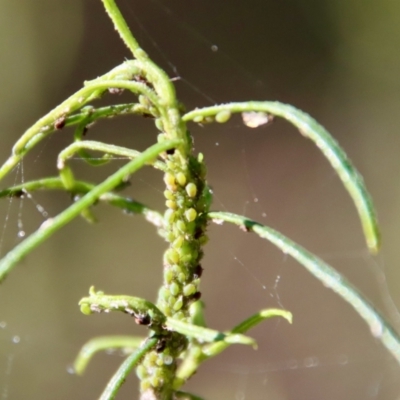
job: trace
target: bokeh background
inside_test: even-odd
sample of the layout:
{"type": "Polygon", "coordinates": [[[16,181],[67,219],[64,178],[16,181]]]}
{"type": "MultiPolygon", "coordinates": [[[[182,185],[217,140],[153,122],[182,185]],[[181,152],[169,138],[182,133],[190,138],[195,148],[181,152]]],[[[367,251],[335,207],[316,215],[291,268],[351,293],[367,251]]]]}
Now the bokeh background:
{"type": "MultiPolygon", "coordinates": [[[[400,3],[393,1],[330,0],[237,1],[119,0],[121,8],[141,44],[177,81],[178,95],[188,108],[235,100],[277,100],[290,103],[310,113],[333,133],[362,173],[378,210],[383,236],[383,248],[379,257],[368,256],[354,207],[333,171],[315,147],[284,121],[276,121],[272,126],[251,130],[243,126],[239,117],[221,126],[192,127],[197,151],[204,152],[209,169],[209,179],[216,195],[213,208],[246,214],[278,229],[327,260],[356,285],[399,329],[395,305],[400,306],[399,234],[400,230],[399,184],[400,22],[400,3]]],[[[251,332],[260,344],[257,352],[236,346],[204,365],[186,388],[208,399],[334,400],[395,399],[400,397],[399,366],[373,338],[354,310],[272,246],[235,228],[212,226],[203,265],[205,269],[202,291],[210,326],[225,330],[261,308],[282,306],[294,313],[294,324],[273,320],[265,323],[251,332]]],[[[0,400],[31,399],[97,399],[106,382],[122,360],[119,355],[98,354],[82,378],[66,372],[81,345],[92,336],[107,334],[146,334],[124,315],[98,315],[90,317],[81,315],[76,304],[92,284],[108,293],[138,295],[154,301],[161,278],[161,260],[165,244],[140,217],[124,215],[120,211],[97,205],[95,211],[100,222],[93,226],[78,218],[25,259],[0,287],[0,400]]],[[[130,57],[104,13],[100,0],[0,0],[0,159],[6,159],[14,142],[33,122],[80,87],[83,81],[100,75],[130,57]]],[[[32,200],[1,201],[0,234],[3,255],[18,242],[17,230],[32,232],[45,220],[34,204],[39,204],[52,217],[71,202],[64,193],[35,193],[32,200]]],[[[156,140],[152,122],[132,116],[119,120],[103,121],[91,129],[88,138],[143,149],[156,140]]],[[[3,185],[56,174],[56,154],[72,140],[72,131],[63,130],[44,142],[3,185]]],[[[161,174],[146,169],[132,178],[128,194],[161,210],[163,205],[161,174]]],[[[98,182],[122,164],[120,160],[94,171],[75,160],[72,165],[78,176],[98,182]]],[[[130,377],[117,398],[136,399],[136,378],[130,377]]],[[[118,98],[108,97],[101,102],[130,101],[128,94],[118,98]]]]}

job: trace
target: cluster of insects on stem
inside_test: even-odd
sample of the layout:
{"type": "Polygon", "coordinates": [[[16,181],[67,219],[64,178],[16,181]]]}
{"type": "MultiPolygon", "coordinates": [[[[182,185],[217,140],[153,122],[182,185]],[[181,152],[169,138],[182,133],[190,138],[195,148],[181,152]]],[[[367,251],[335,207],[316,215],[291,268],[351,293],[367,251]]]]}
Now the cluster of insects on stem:
{"type": "Polygon", "coordinates": [[[379,232],[372,202],[361,178],[341,148],[325,129],[307,114],[291,106],[277,102],[248,102],[230,103],[183,112],[177,98],[172,81],[161,68],[154,63],[136,41],[113,0],[101,0],[117,31],[133,55],[133,59],[123,63],[101,77],[86,82],[82,88],[38,121],[22,135],[15,144],[9,157],[0,169],[0,179],[10,173],[23,157],[43,139],[65,127],[76,126],[73,142],[58,154],[57,165],[60,175],[23,183],[0,191],[0,197],[18,196],[41,189],[63,190],[76,196],[76,201],[54,218],[50,218],[36,231],[24,239],[0,261],[0,280],[4,278],[19,261],[58,230],[79,215],[91,221],[90,207],[99,201],[141,215],[154,226],[169,245],[163,256],[163,281],[155,304],[142,298],[123,295],[109,295],[90,287],[89,296],[80,300],[80,309],[85,314],[119,311],[132,316],[135,322],[148,328],[148,337],[114,336],[94,338],[83,347],[75,362],[75,371],[81,375],[94,353],[107,349],[128,348],[133,349],[104,389],[101,400],[113,399],[127,376],[134,367],[140,382],[140,395],[142,400],[183,398],[194,399],[198,397],[182,391],[183,385],[192,377],[202,363],[218,354],[233,344],[256,346],[255,340],[245,334],[248,330],[268,318],[280,317],[292,322],[290,311],[275,309],[261,310],[231,329],[223,332],[206,327],[199,287],[202,271],[201,261],[204,247],[208,240],[206,229],[209,222],[230,223],[271,242],[295,259],[317,278],[348,302],[367,323],[374,334],[400,363],[400,339],[388,323],[349,282],[325,262],[275,230],[242,216],[224,212],[210,211],[212,195],[206,180],[206,166],[203,154],[194,154],[187,123],[227,122],[233,113],[242,113],[244,124],[252,128],[267,123],[274,117],[281,117],[298,129],[301,134],[315,143],[338,174],[353,200],[358,211],[368,246],[371,252],[377,252],[380,244],[379,232]],[[84,134],[88,125],[95,121],[126,114],[134,114],[153,118],[158,131],[157,142],[142,152],[133,149],[85,139],[84,134]],[[150,166],[164,173],[166,211],[162,214],[136,201],[114,192],[124,184],[126,178],[145,166],[150,166]],[[76,179],[68,161],[75,153],[90,164],[100,165],[113,156],[127,157],[130,161],[100,183],[96,184],[76,179]],[[118,93],[123,90],[132,92],[136,99],[131,103],[96,108],[91,104],[107,92],[118,93]],[[89,152],[99,152],[104,155],[101,160],[92,160],[89,152]]]}

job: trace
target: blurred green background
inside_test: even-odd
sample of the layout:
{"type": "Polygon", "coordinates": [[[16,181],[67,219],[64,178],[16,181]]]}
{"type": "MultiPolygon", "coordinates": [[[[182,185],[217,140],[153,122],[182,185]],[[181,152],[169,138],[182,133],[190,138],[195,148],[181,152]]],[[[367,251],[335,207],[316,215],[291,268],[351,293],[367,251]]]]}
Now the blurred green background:
{"type": "MultiPolygon", "coordinates": [[[[400,217],[398,176],[400,171],[398,121],[400,97],[400,2],[386,0],[232,1],[120,0],[120,6],[140,43],[173,77],[182,77],[176,82],[179,97],[189,108],[234,100],[277,100],[290,103],[311,114],[334,134],[361,172],[376,203],[383,233],[383,252],[377,257],[368,256],[354,207],[333,171],[315,147],[283,120],[253,131],[244,127],[239,117],[221,126],[192,127],[197,151],[204,152],[209,168],[209,180],[215,192],[214,208],[243,213],[278,229],[328,261],[353,282],[399,328],[399,316],[392,305],[400,305],[399,245],[400,217]]],[[[324,287],[299,266],[268,244],[235,228],[212,226],[203,264],[205,270],[202,288],[209,325],[224,330],[261,308],[282,306],[294,313],[294,325],[272,320],[252,331],[259,343],[258,352],[236,346],[205,365],[186,387],[208,399],[334,400],[393,399],[399,396],[398,366],[371,334],[353,309],[324,287]]],[[[81,345],[92,336],[104,334],[146,334],[124,315],[82,316],[76,304],[92,284],[108,293],[138,295],[153,301],[161,279],[161,259],[165,244],[140,217],[128,216],[104,206],[96,206],[99,224],[92,226],[79,219],[63,229],[21,263],[0,287],[0,400],[29,399],[95,399],[122,359],[119,355],[97,355],[83,378],[66,372],[81,345]]],[[[0,0],[0,94],[1,160],[7,158],[12,145],[26,128],[82,85],[83,81],[104,73],[130,56],[111,27],[99,0],[13,0],[0,0]]],[[[40,204],[51,217],[71,202],[64,193],[35,193],[32,200],[0,202],[2,255],[17,243],[18,222],[28,234],[44,221],[34,202],[40,204]]],[[[103,121],[90,130],[88,138],[143,149],[156,140],[152,122],[129,116],[121,120],[103,121]]],[[[63,130],[44,142],[3,185],[26,180],[56,174],[56,154],[71,141],[72,131],[63,130]]],[[[128,194],[160,210],[163,206],[161,174],[147,169],[132,177],[128,194]]],[[[121,164],[121,160],[94,171],[77,161],[71,163],[79,176],[99,181],[121,164]]],[[[132,375],[117,399],[136,399],[136,383],[132,375]]],[[[102,101],[130,101],[128,95],[102,101]]]]}

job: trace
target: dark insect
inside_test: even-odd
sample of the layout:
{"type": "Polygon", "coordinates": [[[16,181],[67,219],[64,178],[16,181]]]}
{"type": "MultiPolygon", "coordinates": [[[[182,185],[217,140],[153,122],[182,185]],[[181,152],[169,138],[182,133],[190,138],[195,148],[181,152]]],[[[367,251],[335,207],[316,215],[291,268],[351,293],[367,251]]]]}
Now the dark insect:
{"type": "Polygon", "coordinates": [[[174,154],[176,149],[174,148],[166,150],[166,153],[169,155],[173,155],[174,154]]]}
{"type": "Polygon", "coordinates": [[[146,326],[150,325],[151,321],[151,319],[149,315],[147,314],[135,314],[134,316],[133,314],[136,323],[140,325],[146,325],[146,326]]]}
{"type": "Polygon", "coordinates": [[[203,269],[201,265],[199,263],[195,268],[193,272],[193,278],[196,279],[200,278],[202,275],[203,269]]]}
{"type": "Polygon", "coordinates": [[[157,353],[160,353],[165,349],[167,342],[166,338],[163,337],[159,339],[156,345],[155,349],[157,353]]]}
{"type": "Polygon", "coordinates": [[[188,298],[188,302],[191,303],[196,301],[200,299],[201,297],[201,292],[197,292],[195,293],[188,298]]]}
{"type": "Polygon", "coordinates": [[[54,128],[58,130],[61,130],[65,125],[66,121],[66,117],[67,116],[63,115],[61,116],[55,120],[54,124],[54,128]]]}
{"type": "Polygon", "coordinates": [[[9,195],[9,197],[19,198],[23,198],[26,193],[26,191],[22,189],[21,190],[17,190],[13,192],[12,191],[9,195]]]}
{"type": "Polygon", "coordinates": [[[240,228],[243,232],[250,232],[250,230],[251,230],[249,226],[245,225],[240,225],[239,229],[240,228]]]}
{"type": "Polygon", "coordinates": [[[152,87],[151,83],[144,77],[140,75],[136,75],[134,78],[134,80],[140,83],[142,83],[149,87],[152,87]]]}
{"type": "Polygon", "coordinates": [[[201,227],[199,227],[195,230],[194,237],[196,240],[200,239],[200,238],[203,234],[203,228],[201,227]]]}

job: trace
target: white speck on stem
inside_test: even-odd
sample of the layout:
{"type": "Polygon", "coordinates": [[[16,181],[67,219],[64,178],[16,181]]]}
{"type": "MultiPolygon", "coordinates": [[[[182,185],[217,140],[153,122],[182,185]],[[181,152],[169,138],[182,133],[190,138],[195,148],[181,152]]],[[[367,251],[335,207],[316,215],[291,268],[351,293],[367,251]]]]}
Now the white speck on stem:
{"type": "Polygon", "coordinates": [[[39,228],[40,230],[45,229],[52,225],[53,223],[53,218],[50,218],[48,219],[42,223],[40,227],[39,228]]]}

